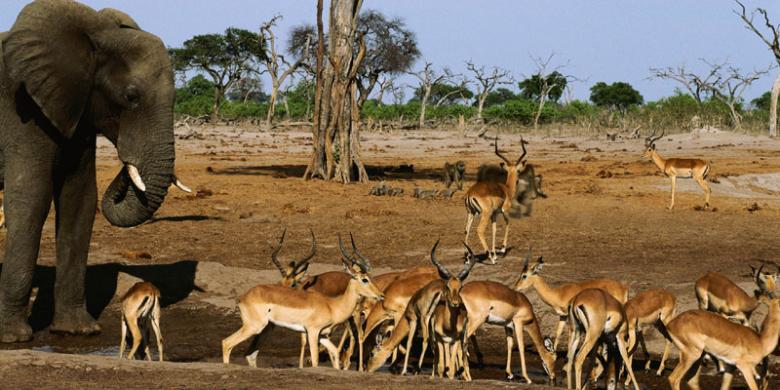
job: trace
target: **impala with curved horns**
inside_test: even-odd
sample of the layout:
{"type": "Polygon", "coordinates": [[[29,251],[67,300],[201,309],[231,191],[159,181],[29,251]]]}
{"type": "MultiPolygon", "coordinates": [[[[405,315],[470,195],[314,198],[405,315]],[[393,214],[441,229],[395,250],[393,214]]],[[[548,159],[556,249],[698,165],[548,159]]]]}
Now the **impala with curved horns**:
{"type": "MultiPolygon", "coordinates": [[[[240,297],[239,304],[242,326],[239,330],[222,341],[223,361],[226,365],[230,360],[230,353],[235,346],[250,337],[261,334],[269,325],[273,325],[290,329],[307,335],[312,365],[317,368],[319,360],[319,344],[325,346],[329,353],[334,368],[339,369],[339,350],[328,338],[334,326],[343,323],[351,318],[362,298],[383,299],[383,293],[375,286],[368,273],[368,266],[353,257],[343,257],[342,262],[351,279],[345,291],[339,296],[329,297],[314,291],[307,291],[292,289],[276,284],[256,286],[240,297]]],[[[255,338],[246,355],[250,365],[256,366],[257,344],[255,338]]],[[[340,236],[339,245],[343,247],[340,236]]]]}
{"type": "Polygon", "coordinates": [[[665,159],[660,156],[656,150],[655,142],[663,137],[665,133],[665,129],[658,137],[655,137],[655,132],[644,140],[646,149],[642,157],[651,159],[665,175],[669,177],[671,181],[671,201],[668,210],[672,210],[675,202],[676,182],[677,177],[684,178],[694,178],[705,193],[705,209],[709,207],[709,203],[711,191],[710,187],[706,179],[710,169],[710,164],[701,159],[681,158],[671,158],[665,159]]]}
{"type": "Polygon", "coordinates": [[[497,258],[497,253],[495,245],[496,237],[496,220],[499,214],[503,217],[506,226],[501,253],[506,253],[509,233],[509,213],[515,199],[518,183],[518,174],[526,165],[525,157],[527,153],[525,146],[526,142],[521,138],[522,153],[516,161],[512,162],[499,152],[498,145],[498,137],[495,137],[495,154],[505,162],[504,168],[507,173],[506,183],[502,183],[490,181],[480,181],[471,186],[465,194],[465,205],[468,213],[465,232],[465,243],[468,244],[471,226],[476,215],[480,215],[480,221],[477,230],[477,234],[485,252],[489,254],[490,260],[494,265],[497,258]],[[489,250],[485,237],[485,233],[488,223],[492,223],[492,246],[489,250]]]}

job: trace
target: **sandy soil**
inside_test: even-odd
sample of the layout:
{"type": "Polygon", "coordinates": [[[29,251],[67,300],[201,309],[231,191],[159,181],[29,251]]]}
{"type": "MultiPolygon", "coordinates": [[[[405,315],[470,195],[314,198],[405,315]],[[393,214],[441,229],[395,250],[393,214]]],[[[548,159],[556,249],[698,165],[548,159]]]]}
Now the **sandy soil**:
{"type": "MultiPolygon", "coordinates": [[[[104,333],[94,337],[60,337],[45,331],[51,317],[54,247],[53,217],[45,226],[31,319],[37,331],[33,342],[0,348],[28,350],[0,352],[0,370],[4,384],[16,388],[178,387],[195,388],[300,387],[313,382],[327,389],[347,386],[429,388],[443,384],[424,376],[403,378],[385,372],[370,375],[321,369],[296,370],[298,335],[277,329],[261,342],[260,369],[248,369],[235,352],[232,366],[222,366],[220,362],[220,341],[240,326],[234,299],[252,285],[279,280],[270,260],[270,246],[286,225],[289,239],[281,256],[295,257],[308,250],[307,228],[312,227],[318,237],[318,254],[310,271],[315,273],[338,268],[336,233],[354,232],[362,252],[370,258],[378,273],[428,263],[428,251],[438,236],[442,238],[441,258],[450,265],[459,261],[465,216],[461,191],[451,200],[417,200],[408,195],[415,187],[440,188],[437,169],[447,161],[462,159],[468,164],[468,179],[473,181],[479,163],[496,162],[490,142],[472,137],[463,139],[450,132],[416,131],[365,135],[362,145],[371,176],[404,188],[407,195],[395,198],[367,196],[372,184],[346,185],[301,181],[310,146],[309,134],[299,131],[261,133],[239,127],[204,127],[177,131],[177,175],[199,192],[193,196],[173,189],[153,221],[133,229],[111,228],[100,215],[95,223],[88,276],[89,309],[99,318],[104,333]],[[117,297],[137,278],[151,280],[163,289],[162,327],[169,363],[121,362],[115,359],[119,328],[117,297]],[[394,172],[403,164],[414,164],[414,172],[394,172]]],[[[693,181],[679,180],[676,210],[668,213],[669,182],[650,161],[639,159],[643,144],[636,139],[613,142],[583,137],[528,136],[529,160],[544,177],[544,189],[550,198],[535,202],[533,217],[512,222],[510,244],[517,248],[495,266],[478,266],[469,278],[513,282],[521,268],[521,255],[529,245],[549,263],[543,272],[552,284],[608,276],[627,282],[633,293],[652,287],[665,287],[677,295],[681,311],[695,307],[692,283],[709,269],[727,274],[746,289],[751,288],[747,265],[760,259],[777,260],[776,229],[780,220],[780,141],[721,132],[694,135],[672,135],[657,143],[663,157],[700,157],[712,162],[714,211],[698,211],[704,197],[693,181]]],[[[501,386],[505,353],[503,330],[487,326],[478,333],[487,363],[486,369],[473,369],[474,387],[501,386]]],[[[101,139],[98,160],[99,189],[103,190],[120,167],[113,148],[101,139]]],[[[557,318],[532,292],[527,292],[549,335],[557,318]]],[[[637,378],[646,389],[667,388],[666,380],[642,371],[637,378]]],[[[529,349],[529,369],[537,384],[544,379],[537,356],[529,349]]],[[[501,147],[513,156],[519,149],[519,136],[502,135],[501,147]]],[[[650,330],[650,347],[656,358],[662,347],[660,336],[650,330]]],[[[706,388],[716,387],[720,380],[708,367],[703,383],[706,388]]],[[[462,388],[464,384],[448,382],[447,387],[462,388]]]]}

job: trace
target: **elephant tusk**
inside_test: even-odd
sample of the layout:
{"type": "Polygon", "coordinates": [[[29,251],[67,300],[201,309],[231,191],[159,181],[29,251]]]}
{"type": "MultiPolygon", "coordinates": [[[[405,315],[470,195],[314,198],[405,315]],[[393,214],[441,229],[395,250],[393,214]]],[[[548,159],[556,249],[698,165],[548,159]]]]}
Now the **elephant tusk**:
{"type": "Polygon", "coordinates": [[[192,193],[192,189],[179,180],[176,176],[173,177],[174,181],[173,182],[174,186],[183,191],[188,193],[192,193]]]}
{"type": "Polygon", "coordinates": [[[133,183],[137,188],[143,192],[145,192],[146,188],[144,183],[137,168],[133,164],[126,164],[127,171],[133,183]]]}

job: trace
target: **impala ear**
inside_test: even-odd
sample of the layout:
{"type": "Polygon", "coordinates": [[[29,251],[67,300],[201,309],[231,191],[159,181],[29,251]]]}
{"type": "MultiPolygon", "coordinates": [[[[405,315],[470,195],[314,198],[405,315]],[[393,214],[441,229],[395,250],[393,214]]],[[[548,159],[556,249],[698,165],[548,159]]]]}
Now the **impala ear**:
{"type": "Polygon", "coordinates": [[[534,274],[538,274],[542,269],[544,265],[543,257],[539,257],[536,264],[534,266],[532,270],[533,275],[534,274]]]}
{"type": "Polygon", "coordinates": [[[95,32],[113,27],[110,19],[99,16],[97,12],[87,6],[74,2],[43,0],[30,3],[22,10],[2,43],[3,49],[3,58],[11,78],[16,84],[17,90],[25,90],[48,120],[67,138],[72,136],[81,118],[91,92],[96,62],[95,44],[89,39],[95,32]]]}

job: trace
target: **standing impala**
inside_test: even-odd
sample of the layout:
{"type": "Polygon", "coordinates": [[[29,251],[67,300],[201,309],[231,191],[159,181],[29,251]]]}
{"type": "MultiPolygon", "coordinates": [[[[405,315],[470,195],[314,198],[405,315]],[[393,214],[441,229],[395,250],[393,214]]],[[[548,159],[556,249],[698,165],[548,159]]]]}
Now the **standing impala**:
{"type": "MultiPolygon", "coordinates": [[[[769,304],[769,312],[762,325],[760,334],[750,328],[732,322],[716,314],[700,310],[693,310],[682,313],[668,323],[665,334],[680,351],[680,361],[668,378],[673,390],[679,390],[682,379],[693,367],[695,371],[687,383],[693,389],[699,389],[699,377],[703,353],[710,354],[736,368],[741,372],[750,390],[758,390],[756,366],[777,348],[780,326],[780,299],[761,295],[761,300],[769,304]]],[[[725,370],[721,389],[728,389],[733,376],[731,370],[725,370]]]]}
{"type": "Polygon", "coordinates": [[[401,375],[406,375],[413,340],[418,326],[421,331],[423,340],[421,354],[418,363],[418,369],[421,368],[426,353],[435,309],[443,301],[451,307],[458,307],[462,305],[460,294],[461,288],[471,269],[479,259],[472,253],[470,248],[466,247],[468,253],[462,270],[455,276],[437,260],[435,253],[439,243],[438,239],[431,251],[431,261],[438,271],[439,278],[430,282],[419,290],[410,298],[403,315],[393,329],[391,335],[385,339],[373,350],[367,366],[367,371],[371,372],[376,370],[386,361],[388,357],[400,344],[406,336],[406,352],[401,375]]]}
{"type": "Polygon", "coordinates": [[[515,199],[518,183],[518,174],[526,165],[524,158],[526,156],[525,141],[521,138],[522,155],[513,163],[500,153],[498,147],[498,138],[495,137],[495,154],[504,161],[507,174],[506,183],[501,183],[490,181],[480,181],[471,186],[465,194],[465,203],[468,214],[466,224],[465,241],[468,245],[471,226],[476,215],[481,216],[477,231],[479,239],[484,249],[490,256],[491,261],[494,265],[497,255],[495,244],[496,238],[496,220],[499,214],[503,217],[506,225],[501,254],[506,253],[509,230],[509,219],[508,215],[515,199]],[[492,223],[492,246],[489,250],[485,237],[485,233],[488,223],[492,223]]]}
{"type": "MultiPolygon", "coordinates": [[[[607,343],[607,361],[602,364],[608,370],[607,381],[607,389],[614,389],[617,379],[615,375],[617,367],[615,365],[618,360],[616,355],[620,355],[623,361],[629,361],[624,338],[627,330],[626,317],[621,303],[601,289],[590,288],[581,291],[573,298],[569,310],[569,316],[570,326],[572,330],[567,354],[568,358],[566,369],[567,375],[567,388],[572,389],[572,379],[575,379],[575,389],[582,389],[582,368],[586,359],[600,340],[607,343]]],[[[628,374],[636,390],[640,389],[637,383],[631,365],[626,365],[628,374]]]]}
{"type": "MultiPolygon", "coordinates": [[[[314,291],[305,291],[292,289],[279,285],[259,285],[251,289],[240,298],[238,305],[241,313],[242,327],[236,332],[222,341],[223,362],[227,365],[230,361],[230,353],[236,345],[253,336],[261,334],[269,324],[282,327],[306,334],[311,356],[312,366],[318,367],[319,345],[325,346],[329,353],[334,368],[339,369],[339,351],[328,338],[333,327],[346,321],[351,318],[362,297],[373,299],[382,299],[383,294],[373,283],[368,273],[368,266],[353,258],[342,257],[342,262],[351,279],[344,293],[336,297],[329,297],[314,291]]],[[[255,356],[256,343],[253,342],[246,356],[255,356]]],[[[252,359],[248,359],[251,365],[257,365],[252,359]]],[[[340,246],[344,246],[339,236],[340,246]]]]}
{"type": "MultiPolygon", "coordinates": [[[[736,321],[745,326],[749,325],[749,318],[753,311],[758,307],[759,301],[756,297],[752,297],[733,282],[721,274],[714,272],[709,272],[696,281],[695,288],[699,309],[715,312],[725,317],[736,321]]],[[[770,294],[774,294],[776,289],[777,273],[763,272],[764,264],[756,270],[751,266],[752,275],[757,286],[756,296],[770,294]]]]}
{"type": "Polygon", "coordinates": [[[660,136],[654,138],[655,132],[645,140],[645,145],[646,149],[642,157],[651,159],[662,172],[671,179],[671,201],[668,210],[673,210],[675,200],[676,182],[677,177],[686,178],[694,178],[705,193],[705,208],[709,208],[709,203],[711,190],[706,180],[708,174],[710,170],[710,165],[702,159],[676,158],[663,159],[656,150],[655,142],[664,136],[665,129],[660,136]]]}
{"type": "MultiPolygon", "coordinates": [[[[507,348],[506,368],[507,380],[512,380],[514,377],[511,366],[513,348],[513,336],[517,341],[517,347],[520,357],[522,376],[528,384],[532,383],[526,369],[524,331],[528,333],[533,344],[540,356],[543,367],[551,383],[555,379],[555,363],[556,357],[553,351],[552,341],[548,338],[543,338],[540,330],[539,321],[528,298],[522,293],[514,290],[500,283],[491,281],[472,281],[463,286],[460,295],[468,314],[467,327],[465,337],[471,340],[475,348],[478,360],[482,361],[476,342],[475,332],[485,323],[504,327],[505,331],[507,348]]],[[[526,265],[530,256],[530,252],[526,259],[526,265]]]]}
{"type": "Polygon", "coordinates": [[[623,305],[628,299],[628,287],[622,283],[612,279],[597,279],[576,283],[565,284],[557,287],[550,287],[539,274],[544,264],[543,258],[539,257],[536,264],[529,269],[529,258],[527,257],[524,263],[524,267],[520,276],[514,285],[514,289],[520,291],[533,287],[537,292],[542,301],[549,305],[559,316],[559,320],[556,332],[553,350],[557,349],[559,339],[567,320],[569,304],[576,294],[584,290],[590,288],[595,288],[603,290],[607,292],[619,302],[623,305]]]}
{"type": "MultiPolygon", "coordinates": [[[[666,324],[675,316],[676,300],[674,295],[664,289],[654,289],[641,292],[626,302],[624,308],[626,316],[628,337],[628,343],[627,347],[629,358],[624,364],[631,366],[633,355],[638,348],[637,342],[642,346],[646,359],[645,370],[650,369],[650,357],[644,339],[643,328],[651,325],[662,326],[658,323],[666,324]]],[[[670,342],[666,341],[662,357],[656,375],[660,376],[664,370],[669,351],[670,342]]],[[[626,387],[630,378],[626,378],[626,387]]]]}

